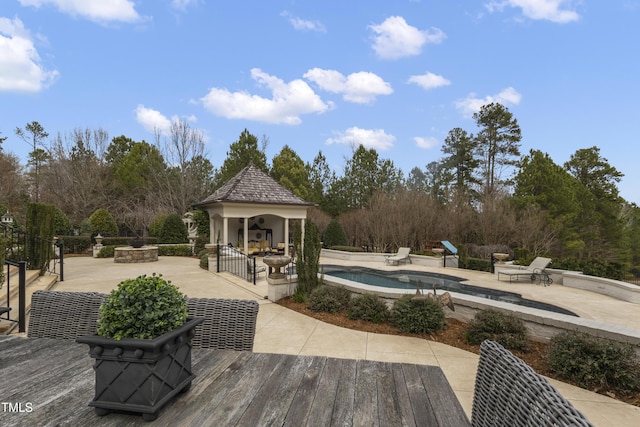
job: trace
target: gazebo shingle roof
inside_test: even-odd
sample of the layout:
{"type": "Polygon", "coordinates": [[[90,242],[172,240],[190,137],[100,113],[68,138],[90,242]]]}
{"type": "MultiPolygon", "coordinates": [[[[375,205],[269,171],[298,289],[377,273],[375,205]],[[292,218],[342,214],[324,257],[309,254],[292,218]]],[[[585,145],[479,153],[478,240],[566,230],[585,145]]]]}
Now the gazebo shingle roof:
{"type": "Polygon", "coordinates": [[[222,202],[255,203],[287,205],[302,205],[311,206],[315,204],[303,200],[289,190],[285,188],[268,175],[252,164],[251,163],[212,194],[202,201],[196,204],[196,206],[202,206],[222,202]]]}

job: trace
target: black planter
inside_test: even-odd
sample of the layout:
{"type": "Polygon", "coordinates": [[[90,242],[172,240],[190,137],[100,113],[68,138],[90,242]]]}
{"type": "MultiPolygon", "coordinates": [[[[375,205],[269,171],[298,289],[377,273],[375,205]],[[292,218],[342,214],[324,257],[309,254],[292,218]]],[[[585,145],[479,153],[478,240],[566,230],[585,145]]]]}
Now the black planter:
{"type": "Polygon", "coordinates": [[[95,397],[88,405],[95,407],[96,414],[103,416],[112,411],[121,411],[141,413],[144,420],[151,421],[156,419],[161,408],[176,395],[188,390],[194,377],[191,366],[191,339],[195,333],[195,326],[204,320],[201,318],[189,318],[185,324],[174,330],[152,340],[142,339],[123,339],[119,341],[94,335],[78,337],[77,342],[89,345],[89,355],[96,360],[93,366],[95,373],[95,397]]]}
{"type": "Polygon", "coordinates": [[[144,246],[145,242],[146,241],[142,238],[138,237],[131,239],[129,243],[134,248],[140,248],[144,246]]]}

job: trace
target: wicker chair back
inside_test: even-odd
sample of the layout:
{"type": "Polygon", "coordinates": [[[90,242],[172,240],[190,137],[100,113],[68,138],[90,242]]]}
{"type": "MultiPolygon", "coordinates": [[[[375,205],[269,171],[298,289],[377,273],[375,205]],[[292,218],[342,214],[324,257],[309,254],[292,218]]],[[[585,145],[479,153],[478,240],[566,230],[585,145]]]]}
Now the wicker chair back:
{"type": "Polygon", "coordinates": [[[578,411],[544,378],[536,373],[532,368],[496,342],[486,340],[481,344],[479,365],[475,385],[471,420],[472,426],[503,426],[507,427],[524,426],[592,426],[590,422],[578,411]]]}
{"type": "MultiPolygon", "coordinates": [[[[108,295],[101,293],[87,292],[37,291],[32,295],[31,310],[27,336],[35,338],[49,338],[74,340],[80,336],[94,334],[96,331],[100,305],[108,295]]],[[[258,309],[258,302],[250,300],[222,299],[212,298],[187,298],[188,316],[203,317],[204,321],[196,327],[195,335],[192,340],[192,346],[198,348],[226,349],[251,351],[253,347],[258,309]]]]}

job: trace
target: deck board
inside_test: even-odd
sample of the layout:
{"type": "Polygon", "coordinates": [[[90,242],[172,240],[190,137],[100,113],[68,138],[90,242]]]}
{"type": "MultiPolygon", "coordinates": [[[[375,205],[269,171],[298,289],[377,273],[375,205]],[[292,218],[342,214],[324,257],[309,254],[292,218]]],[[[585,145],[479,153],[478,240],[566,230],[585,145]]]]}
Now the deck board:
{"type": "MultiPolygon", "coordinates": [[[[189,391],[178,396],[163,409],[154,425],[218,425],[357,426],[462,426],[470,424],[439,367],[420,365],[324,357],[194,349],[192,361],[195,378],[189,391]]],[[[38,425],[109,426],[149,426],[138,414],[111,413],[99,418],[88,404],[94,395],[94,374],[87,347],[71,341],[26,338],[0,337],[0,393],[4,401],[33,404],[33,411],[20,413],[0,410],[0,426],[38,425]]]]}

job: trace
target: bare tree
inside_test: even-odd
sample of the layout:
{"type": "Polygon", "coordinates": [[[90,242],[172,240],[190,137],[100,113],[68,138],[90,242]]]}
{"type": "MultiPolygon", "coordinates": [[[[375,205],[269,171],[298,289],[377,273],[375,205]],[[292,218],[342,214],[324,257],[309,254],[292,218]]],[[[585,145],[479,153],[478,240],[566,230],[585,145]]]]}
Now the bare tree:
{"type": "Polygon", "coordinates": [[[73,225],[77,227],[93,212],[100,207],[108,207],[112,198],[111,187],[107,167],[104,161],[104,154],[108,139],[108,133],[102,129],[77,128],[71,132],[64,134],[58,133],[51,144],[50,157],[46,165],[43,169],[43,201],[59,207],[68,217],[73,225]]]}
{"type": "Polygon", "coordinates": [[[483,195],[480,206],[483,208],[477,213],[477,242],[484,245],[492,245],[507,242],[514,231],[516,224],[515,211],[507,203],[507,198],[497,198],[493,195],[483,195]]]}
{"type": "Polygon", "coordinates": [[[207,196],[212,189],[213,167],[207,158],[204,146],[204,134],[198,129],[194,129],[184,119],[177,119],[172,122],[168,137],[163,137],[159,131],[155,132],[156,144],[168,165],[166,173],[162,176],[158,176],[158,182],[163,190],[159,195],[164,199],[164,204],[173,212],[183,213],[187,212],[191,205],[207,196]]]}
{"type": "Polygon", "coordinates": [[[552,253],[553,248],[558,245],[558,235],[550,225],[546,215],[537,207],[530,205],[524,210],[520,212],[517,221],[517,225],[512,232],[510,244],[516,247],[524,249],[532,256],[545,255],[552,253]]]}

